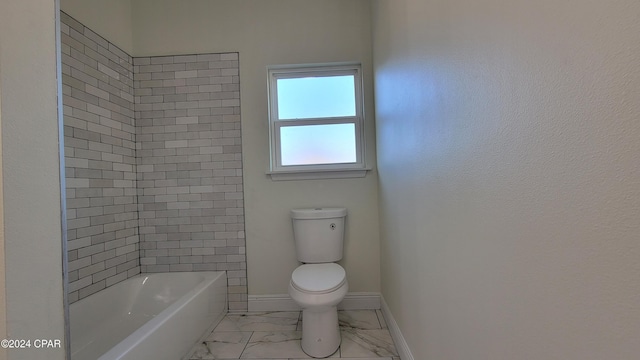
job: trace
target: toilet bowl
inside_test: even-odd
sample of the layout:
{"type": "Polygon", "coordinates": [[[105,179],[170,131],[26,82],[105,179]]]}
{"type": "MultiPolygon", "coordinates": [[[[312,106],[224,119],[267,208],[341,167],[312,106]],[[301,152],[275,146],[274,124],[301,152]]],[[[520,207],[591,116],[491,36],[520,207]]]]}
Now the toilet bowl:
{"type": "Polygon", "coordinates": [[[320,358],[331,356],[340,346],[341,340],[338,322],[337,306],[344,298],[348,290],[348,285],[344,268],[335,262],[341,260],[343,256],[344,233],[347,208],[313,208],[309,209],[291,209],[291,214],[297,258],[302,264],[293,271],[289,287],[289,293],[291,297],[302,309],[302,333],[301,346],[303,351],[310,356],[320,358]]]}
{"type": "Polygon", "coordinates": [[[289,286],[289,293],[292,299],[302,308],[303,314],[301,347],[307,355],[318,358],[329,357],[340,347],[341,339],[338,323],[337,310],[337,304],[343,300],[348,290],[345,270],[339,265],[335,263],[322,263],[320,264],[307,264],[299,266],[293,272],[289,286]]]}

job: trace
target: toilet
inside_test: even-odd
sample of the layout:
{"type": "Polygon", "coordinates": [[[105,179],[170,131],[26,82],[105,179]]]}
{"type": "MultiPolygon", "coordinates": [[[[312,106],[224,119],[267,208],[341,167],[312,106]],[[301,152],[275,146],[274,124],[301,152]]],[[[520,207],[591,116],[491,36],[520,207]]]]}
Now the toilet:
{"type": "Polygon", "coordinates": [[[346,208],[316,208],[312,209],[291,209],[291,214],[297,258],[302,264],[293,271],[289,287],[289,295],[302,309],[302,336],[301,345],[302,349],[307,355],[318,358],[323,358],[331,355],[340,347],[341,340],[338,322],[337,306],[344,298],[348,290],[345,270],[337,263],[343,256],[344,225],[347,212],[346,208]]]}

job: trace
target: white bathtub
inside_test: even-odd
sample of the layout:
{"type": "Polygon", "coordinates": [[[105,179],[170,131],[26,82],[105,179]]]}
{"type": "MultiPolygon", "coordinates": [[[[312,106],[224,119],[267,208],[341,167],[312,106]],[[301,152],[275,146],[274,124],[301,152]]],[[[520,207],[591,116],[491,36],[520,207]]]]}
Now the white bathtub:
{"type": "Polygon", "coordinates": [[[143,360],[147,359],[162,360],[179,360],[223,317],[227,310],[227,281],[225,272],[178,272],[165,273],[141,274],[117,284],[70,305],[71,351],[71,360],[143,360]]]}

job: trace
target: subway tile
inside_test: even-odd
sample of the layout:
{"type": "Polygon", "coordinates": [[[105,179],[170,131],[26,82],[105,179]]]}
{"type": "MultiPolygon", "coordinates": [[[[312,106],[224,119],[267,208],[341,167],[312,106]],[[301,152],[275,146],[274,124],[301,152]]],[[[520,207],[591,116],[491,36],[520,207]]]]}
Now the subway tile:
{"type": "Polygon", "coordinates": [[[165,87],[179,87],[184,86],[187,84],[186,79],[182,78],[177,78],[179,79],[174,79],[162,80],[162,86],[165,87]]]}
{"type": "Polygon", "coordinates": [[[154,80],[160,80],[175,79],[176,77],[176,73],[174,72],[155,72],[151,74],[151,79],[154,80]]]}
{"type": "Polygon", "coordinates": [[[208,69],[209,67],[209,62],[207,61],[196,61],[194,62],[186,63],[186,65],[185,69],[188,70],[199,70],[208,69]]]}
{"type": "Polygon", "coordinates": [[[84,35],[82,30],[79,31],[74,28],[70,27],[69,32],[69,36],[73,39],[77,40],[78,41],[87,47],[96,50],[98,46],[97,45],[94,41],[84,35]]]}
{"type": "Polygon", "coordinates": [[[231,289],[231,308],[246,309],[246,265],[244,257],[243,220],[241,157],[232,156],[241,152],[239,127],[223,128],[221,124],[239,124],[239,87],[237,83],[237,53],[132,58],[97,34],[70,19],[72,26],[63,21],[63,41],[66,47],[63,81],[67,97],[65,104],[65,125],[72,126],[75,136],[66,142],[67,165],[74,177],[67,181],[70,198],[67,202],[74,211],[69,230],[73,237],[69,244],[75,260],[73,299],[81,298],[143,271],[192,271],[228,269],[230,286],[245,286],[231,289]]]}
{"type": "MultiPolygon", "coordinates": [[[[224,60],[222,61],[229,60],[238,60],[238,53],[222,53],[224,54],[220,54],[220,60],[224,60]]],[[[237,63],[235,65],[237,68],[237,63]]]]}
{"type": "Polygon", "coordinates": [[[185,78],[194,78],[199,76],[199,74],[198,70],[189,70],[185,71],[176,71],[175,73],[175,77],[176,79],[185,78]]]}
{"type": "Polygon", "coordinates": [[[107,278],[105,283],[107,287],[113,285],[126,279],[127,277],[127,273],[118,273],[118,274],[107,278]]]}
{"type": "Polygon", "coordinates": [[[155,64],[153,65],[142,65],[138,68],[139,73],[147,73],[162,72],[163,70],[163,65],[159,64],[155,64]]]}
{"type": "Polygon", "coordinates": [[[193,271],[193,264],[172,264],[170,265],[169,266],[169,271],[193,271]]]}
{"type": "Polygon", "coordinates": [[[197,57],[197,61],[203,61],[201,62],[208,61],[206,62],[213,61],[218,61],[220,60],[222,55],[220,54],[198,54],[197,57]]]}
{"type": "Polygon", "coordinates": [[[105,268],[104,262],[99,262],[89,266],[85,267],[78,270],[78,274],[79,278],[89,277],[94,274],[104,270],[105,268]]]}
{"type": "Polygon", "coordinates": [[[189,86],[199,86],[206,85],[210,84],[210,78],[208,77],[193,77],[191,78],[186,78],[186,85],[189,86]]]}
{"type": "Polygon", "coordinates": [[[170,64],[174,63],[174,56],[158,56],[156,57],[152,57],[150,58],[151,64],[170,64]]]}
{"type": "Polygon", "coordinates": [[[136,65],[149,65],[150,63],[150,58],[148,57],[137,57],[133,58],[133,64],[136,65]]]}

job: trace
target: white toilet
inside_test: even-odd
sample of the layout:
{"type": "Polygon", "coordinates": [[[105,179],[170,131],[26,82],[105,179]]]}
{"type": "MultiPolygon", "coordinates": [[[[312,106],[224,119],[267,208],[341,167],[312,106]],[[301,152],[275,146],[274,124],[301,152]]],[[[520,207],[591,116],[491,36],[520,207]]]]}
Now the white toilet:
{"type": "Polygon", "coordinates": [[[316,208],[314,209],[295,209],[291,210],[297,259],[304,264],[296,268],[292,274],[289,289],[290,296],[303,310],[301,346],[304,352],[310,356],[318,358],[323,358],[331,355],[340,347],[341,339],[338,323],[337,306],[344,298],[348,290],[345,270],[335,262],[340,260],[343,255],[344,225],[347,212],[346,208],[316,208]]]}

